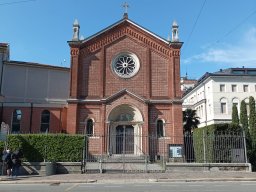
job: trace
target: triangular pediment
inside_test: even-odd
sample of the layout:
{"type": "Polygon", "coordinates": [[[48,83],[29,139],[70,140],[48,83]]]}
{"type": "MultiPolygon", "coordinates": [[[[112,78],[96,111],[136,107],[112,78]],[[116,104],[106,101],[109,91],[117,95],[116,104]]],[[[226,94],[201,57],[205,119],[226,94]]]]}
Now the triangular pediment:
{"type": "Polygon", "coordinates": [[[146,103],[147,101],[147,100],[140,96],[136,95],[136,94],[131,92],[126,89],[124,89],[120,91],[115,93],[112,95],[104,99],[101,100],[105,102],[105,103],[109,103],[122,97],[125,95],[128,95],[133,98],[141,102],[146,103]]]}
{"type": "MultiPolygon", "coordinates": [[[[125,36],[129,37],[135,40],[140,43],[142,43],[149,47],[153,50],[160,53],[170,57],[173,56],[174,53],[171,48],[175,45],[146,29],[132,21],[128,19],[123,19],[119,21],[110,26],[91,36],[83,40],[78,43],[82,54],[91,53],[95,52],[99,50],[103,47],[108,45],[124,37],[125,36]]],[[[182,45],[182,42],[177,44],[182,45]]],[[[77,46],[77,41],[76,44],[77,46]]]]}

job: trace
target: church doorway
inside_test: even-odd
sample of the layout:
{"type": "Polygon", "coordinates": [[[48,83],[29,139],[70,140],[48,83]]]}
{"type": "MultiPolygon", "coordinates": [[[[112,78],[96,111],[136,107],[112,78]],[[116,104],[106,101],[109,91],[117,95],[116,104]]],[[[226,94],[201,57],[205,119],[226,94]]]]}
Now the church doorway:
{"type": "Polygon", "coordinates": [[[116,154],[134,154],[134,127],[131,125],[118,125],[116,128],[116,154]]]}
{"type": "Polygon", "coordinates": [[[112,110],[108,116],[108,137],[107,146],[108,154],[112,155],[113,154],[119,155],[122,154],[137,155],[141,155],[143,150],[142,149],[142,128],[143,120],[141,112],[135,107],[131,105],[126,104],[122,104],[117,106],[112,110]]]}

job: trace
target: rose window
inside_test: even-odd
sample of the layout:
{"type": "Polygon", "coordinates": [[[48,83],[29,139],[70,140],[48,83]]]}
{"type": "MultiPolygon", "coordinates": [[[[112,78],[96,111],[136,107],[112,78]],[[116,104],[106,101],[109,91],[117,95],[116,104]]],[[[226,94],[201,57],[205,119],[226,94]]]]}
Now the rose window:
{"type": "Polygon", "coordinates": [[[119,76],[123,78],[129,78],[133,76],[138,72],[139,68],[139,62],[138,58],[134,54],[126,53],[121,53],[116,57],[112,63],[112,68],[115,73],[119,76]]]}

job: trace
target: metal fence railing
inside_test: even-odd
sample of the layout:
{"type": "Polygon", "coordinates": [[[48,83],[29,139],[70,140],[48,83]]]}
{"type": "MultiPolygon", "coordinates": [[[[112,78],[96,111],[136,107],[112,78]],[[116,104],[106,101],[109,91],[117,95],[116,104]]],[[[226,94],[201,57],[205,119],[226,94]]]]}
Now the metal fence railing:
{"type": "Polygon", "coordinates": [[[145,163],[145,170],[149,164],[156,163],[160,164],[164,168],[166,162],[207,163],[243,163],[247,162],[245,139],[243,133],[223,133],[207,134],[198,135],[188,134],[178,137],[173,136],[167,137],[158,137],[154,135],[148,135],[146,136],[130,134],[101,135],[85,135],[86,141],[85,145],[84,162],[87,163],[91,162],[112,163],[123,163],[123,165],[130,163],[145,163]]]}
{"type": "Polygon", "coordinates": [[[184,157],[187,162],[210,163],[247,163],[246,146],[246,142],[244,134],[241,132],[219,132],[214,134],[207,134],[203,133],[203,134],[199,136],[189,135],[184,136],[184,157]]]}

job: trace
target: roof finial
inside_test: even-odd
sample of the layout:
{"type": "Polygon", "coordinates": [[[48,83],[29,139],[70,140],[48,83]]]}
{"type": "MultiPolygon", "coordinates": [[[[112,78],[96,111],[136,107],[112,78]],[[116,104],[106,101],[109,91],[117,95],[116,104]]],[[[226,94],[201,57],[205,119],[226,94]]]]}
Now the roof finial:
{"type": "Polygon", "coordinates": [[[173,21],[172,28],[172,42],[179,42],[178,29],[179,27],[176,21],[173,21]]]}
{"type": "Polygon", "coordinates": [[[77,19],[76,18],[73,24],[73,36],[72,41],[79,41],[79,32],[80,26],[77,19]]]}
{"type": "Polygon", "coordinates": [[[124,13],[123,18],[128,19],[128,12],[129,4],[126,2],[122,5],[124,9],[124,13]]]}

